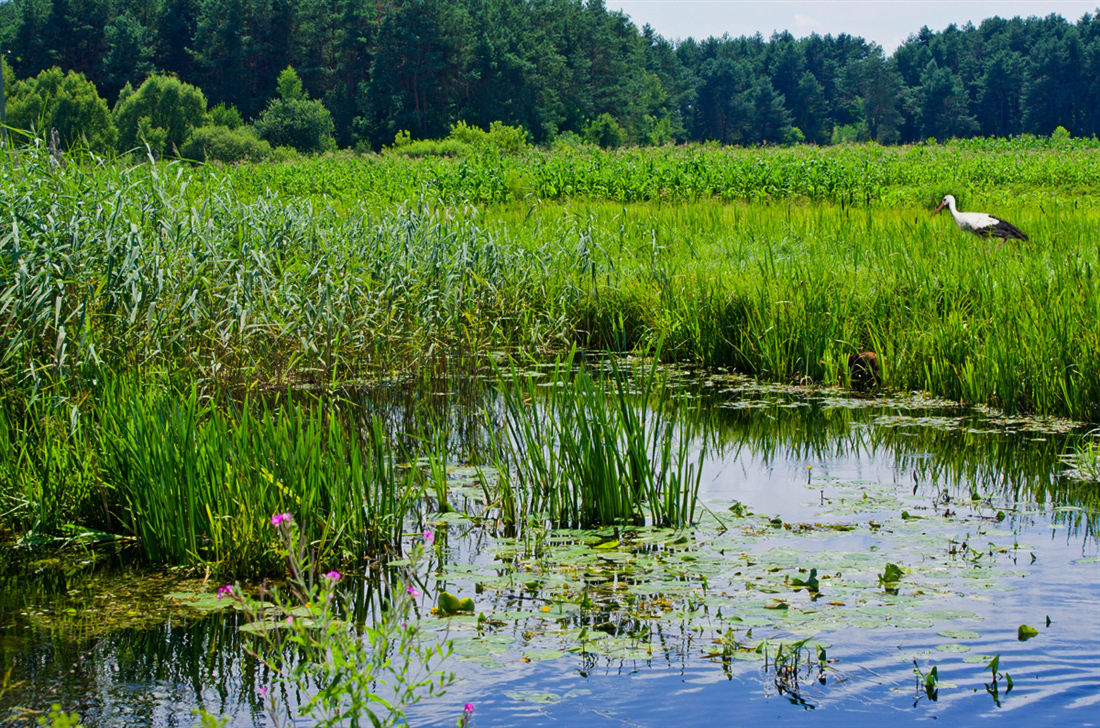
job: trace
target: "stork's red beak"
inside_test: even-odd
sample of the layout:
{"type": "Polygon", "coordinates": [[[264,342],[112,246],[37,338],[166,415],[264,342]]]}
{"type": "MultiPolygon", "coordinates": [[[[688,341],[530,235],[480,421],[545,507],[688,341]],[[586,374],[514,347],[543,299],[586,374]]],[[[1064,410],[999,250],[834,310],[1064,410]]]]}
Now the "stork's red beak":
{"type": "Polygon", "coordinates": [[[933,213],[933,217],[934,216],[940,212],[947,204],[946,200],[944,200],[936,209],[933,213]]]}

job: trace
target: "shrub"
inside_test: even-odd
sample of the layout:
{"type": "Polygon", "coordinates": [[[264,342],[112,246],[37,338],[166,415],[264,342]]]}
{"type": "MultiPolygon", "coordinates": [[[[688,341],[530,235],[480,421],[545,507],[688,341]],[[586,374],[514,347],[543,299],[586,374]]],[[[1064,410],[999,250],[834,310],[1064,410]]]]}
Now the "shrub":
{"type": "Polygon", "coordinates": [[[269,158],[272,154],[272,147],[268,142],[259,138],[250,128],[244,127],[235,129],[222,125],[200,127],[196,129],[180,149],[180,155],[185,158],[201,162],[216,161],[226,163],[242,161],[256,162],[269,158]]]}
{"type": "Polygon", "coordinates": [[[793,145],[805,143],[805,136],[801,130],[797,127],[792,126],[785,136],[784,140],[784,144],[789,145],[793,145]]]}
{"type": "Polygon", "coordinates": [[[452,126],[447,139],[460,142],[478,151],[484,151],[505,154],[520,154],[527,146],[527,133],[523,128],[507,126],[498,121],[491,122],[489,132],[476,127],[470,126],[461,120],[452,126]]]}
{"type": "Polygon", "coordinates": [[[473,151],[471,146],[455,139],[446,139],[442,140],[421,140],[410,142],[391,148],[391,152],[412,158],[431,156],[450,157],[466,155],[473,151]]]}
{"type": "Polygon", "coordinates": [[[626,139],[626,134],[623,128],[613,116],[605,112],[587,125],[584,131],[584,136],[586,140],[603,148],[617,148],[623,145],[626,139]]]}
{"type": "Polygon", "coordinates": [[[205,97],[198,88],[170,76],[150,75],[135,93],[124,88],[114,110],[114,116],[119,135],[118,142],[120,151],[127,151],[146,143],[157,154],[163,154],[170,146],[181,147],[194,129],[203,125],[207,103],[205,97]]]}
{"type": "Polygon", "coordinates": [[[523,128],[508,126],[499,121],[495,121],[490,124],[487,142],[491,148],[503,154],[520,154],[527,148],[527,132],[523,128]]]}
{"type": "Polygon", "coordinates": [[[587,143],[584,138],[572,131],[566,131],[557,135],[553,140],[551,147],[554,150],[559,151],[567,149],[578,149],[584,147],[587,143]]]}
{"type": "Polygon", "coordinates": [[[336,146],[334,135],[335,127],[331,114],[320,101],[309,100],[294,69],[289,67],[281,73],[277,82],[280,97],[272,100],[253,125],[260,137],[274,146],[288,146],[304,154],[318,153],[334,150],[336,146]]]}
{"type": "Polygon", "coordinates": [[[224,103],[220,103],[208,111],[205,118],[205,125],[210,126],[223,126],[233,130],[237,129],[245,124],[238,109],[232,105],[228,106],[224,103]]]}
{"type": "Polygon", "coordinates": [[[59,67],[41,71],[36,78],[18,82],[13,85],[7,104],[7,120],[9,125],[15,128],[47,133],[50,129],[57,129],[61,146],[67,149],[84,142],[93,151],[105,152],[113,148],[118,133],[106,103],[98,94],[95,85],[81,74],[73,72],[63,74],[59,67]]]}
{"type": "Polygon", "coordinates": [[[467,125],[464,121],[461,120],[451,126],[448,139],[455,140],[474,147],[478,147],[487,143],[488,133],[477,127],[467,125]]]}

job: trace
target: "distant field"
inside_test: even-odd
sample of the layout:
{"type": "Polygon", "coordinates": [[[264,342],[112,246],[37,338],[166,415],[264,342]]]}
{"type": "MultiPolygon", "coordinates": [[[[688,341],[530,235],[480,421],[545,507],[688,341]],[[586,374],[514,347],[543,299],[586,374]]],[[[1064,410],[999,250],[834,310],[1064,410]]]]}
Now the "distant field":
{"type": "Polygon", "coordinates": [[[427,195],[449,202],[496,203],[515,201],[599,200],[617,202],[804,199],[850,205],[915,203],[928,204],[950,191],[965,204],[970,199],[997,202],[1014,198],[1085,194],[1100,189],[1100,142],[1086,139],[1056,141],[1038,138],[1009,140],[970,140],[941,145],[894,147],[879,146],[732,148],[713,145],[615,151],[563,147],[553,151],[533,150],[521,156],[479,156],[456,159],[423,158],[415,160],[393,155],[363,157],[341,156],[229,170],[235,189],[252,197],[269,190],[291,195],[323,197],[340,204],[358,204],[365,200],[387,202],[427,195]]]}

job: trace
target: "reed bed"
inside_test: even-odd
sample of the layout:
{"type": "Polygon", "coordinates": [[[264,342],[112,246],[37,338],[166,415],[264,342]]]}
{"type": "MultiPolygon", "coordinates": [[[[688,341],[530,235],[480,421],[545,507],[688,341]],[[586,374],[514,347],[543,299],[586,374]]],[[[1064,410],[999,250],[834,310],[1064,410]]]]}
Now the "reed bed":
{"type": "MultiPolygon", "coordinates": [[[[1100,367],[1100,304],[1094,278],[1100,250],[1100,206],[1077,196],[1052,195],[1040,205],[1022,197],[996,210],[1032,234],[1032,242],[997,246],[959,233],[947,218],[930,218],[928,206],[873,204],[862,208],[804,201],[619,205],[603,202],[477,208],[417,198],[395,207],[362,205],[351,212],[272,194],[249,201],[238,195],[234,173],[193,184],[187,168],[167,166],[122,168],[76,160],[59,169],[44,155],[30,156],[3,178],[5,226],[0,241],[0,378],[10,390],[30,398],[92,389],[107,373],[154,366],[190,380],[214,381],[256,389],[307,381],[329,386],[377,372],[419,370],[432,355],[481,354],[499,347],[567,348],[570,344],[627,350],[662,342],[667,356],[727,366],[771,380],[833,382],[845,378],[848,355],[866,348],[880,353],[887,385],[1018,411],[1100,420],[1100,367]]],[[[963,206],[981,209],[988,200],[959,192],[963,206]]],[[[1094,163],[1100,152],[1085,146],[1078,152],[1094,163]]],[[[900,155],[899,151],[870,149],[865,154],[900,155]]],[[[1051,165],[1058,156],[1030,150],[1051,165]]]]}
{"type": "Polygon", "coordinates": [[[527,231],[548,248],[555,246],[564,228],[583,241],[586,274],[576,276],[570,317],[582,346],[620,349],[662,340],[666,357],[726,367],[772,381],[806,383],[847,383],[849,355],[869,349],[879,353],[885,386],[994,406],[1015,413],[1054,414],[1092,422],[1100,418],[1100,365],[1100,304],[1096,276],[1100,252],[1100,209],[1056,198],[1039,210],[1021,201],[998,211],[1031,231],[1032,242],[1003,246],[959,232],[949,218],[932,218],[928,209],[874,207],[867,210],[795,203],[722,205],[710,203],[661,208],[596,204],[566,208],[547,207],[530,216],[502,209],[506,226],[527,231]]]}
{"type": "Polygon", "coordinates": [[[6,410],[0,418],[0,494],[6,502],[5,520],[30,544],[60,533],[84,541],[116,537],[131,538],[152,563],[205,566],[234,577],[255,577],[278,572],[283,561],[272,547],[269,522],[273,514],[293,512],[317,564],[374,560],[399,547],[407,516],[423,496],[424,479],[417,470],[397,467],[395,445],[382,422],[358,407],[343,408],[315,401],[244,401],[232,406],[218,406],[193,389],[183,392],[124,379],[106,384],[94,406],[68,420],[42,400],[18,415],[6,410]]]}

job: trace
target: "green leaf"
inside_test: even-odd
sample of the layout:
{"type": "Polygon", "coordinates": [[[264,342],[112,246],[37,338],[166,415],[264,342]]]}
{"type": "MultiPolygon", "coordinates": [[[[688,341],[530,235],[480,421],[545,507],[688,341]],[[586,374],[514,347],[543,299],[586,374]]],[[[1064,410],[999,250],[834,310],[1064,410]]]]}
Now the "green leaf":
{"type": "Polygon", "coordinates": [[[1038,631],[1035,629],[1023,624],[1021,624],[1018,629],[1018,641],[1026,641],[1038,635],[1038,631]]]}

